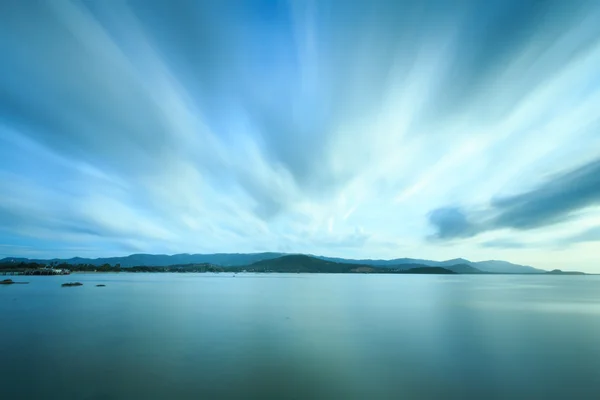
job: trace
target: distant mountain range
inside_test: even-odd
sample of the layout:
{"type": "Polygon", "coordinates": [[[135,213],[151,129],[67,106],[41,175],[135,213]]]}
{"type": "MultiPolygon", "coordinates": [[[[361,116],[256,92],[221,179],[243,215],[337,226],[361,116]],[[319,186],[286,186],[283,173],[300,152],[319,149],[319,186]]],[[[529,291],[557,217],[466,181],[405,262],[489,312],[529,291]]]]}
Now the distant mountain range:
{"type": "MultiPolygon", "coordinates": [[[[96,258],[94,259],[77,257],[68,259],[33,259],[9,257],[2,259],[0,263],[29,262],[48,263],[86,264],[98,266],[108,264],[113,266],[118,264],[122,267],[147,266],[164,267],[176,265],[199,264],[209,264],[224,267],[241,267],[276,259],[285,260],[287,256],[299,256],[299,254],[292,254],[268,252],[264,253],[236,253],[194,254],[159,255],[149,254],[134,254],[123,257],[96,258]]],[[[545,273],[546,271],[528,266],[514,264],[509,262],[496,260],[473,262],[462,258],[443,261],[436,261],[421,259],[402,258],[387,260],[357,259],[350,259],[308,255],[303,255],[310,259],[316,259],[332,263],[356,265],[363,267],[388,268],[403,270],[426,267],[438,267],[447,269],[456,273],[545,273]]]]}
{"type": "MultiPolygon", "coordinates": [[[[276,258],[263,260],[244,267],[229,267],[231,268],[242,269],[251,272],[274,272],[319,273],[399,273],[422,274],[449,274],[460,273],[449,267],[447,268],[426,266],[421,264],[406,264],[392,268],[390,267],[380,267],[363,264],[347,263],[324,260],[313,256],[303,255],[286,255],[276,258]]],[[[462,270],[462,266],[458,266],[458,270],[462,270]]],[[[465,273],[474,273],[472,272],[462,272],[465,273]]]]}
{"type": "Polygon", "coordinates": [[[389,260],[372,260],[368,259],[360,260],[355,260],[338,258],[318,257],[326,260],[339,262],[363,264],[382,267],[387,267],[408,264],[419,264],[434,267],[446,267],[460,265],[468,266],[480,271],[492,273],[545,273],[546,271],[527,266],[510,263],[510,262],[494,260],[475,262],[460,258],[443,261],[436,261],[421,259],[402,258],[389,260]]]}

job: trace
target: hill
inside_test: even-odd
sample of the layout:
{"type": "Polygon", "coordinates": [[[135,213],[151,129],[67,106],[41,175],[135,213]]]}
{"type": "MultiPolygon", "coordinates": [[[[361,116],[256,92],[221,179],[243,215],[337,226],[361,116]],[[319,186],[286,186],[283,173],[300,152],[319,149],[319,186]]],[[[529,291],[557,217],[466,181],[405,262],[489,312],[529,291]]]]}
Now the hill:
{"type": "Polygon", "coordinates": [[[509,262],[497,260],[488,260],[490,261],[485,261],[470,263],[470,265],[476,268],[486,272],[497,273],[509,273],[513,274],[530,273],[545,273],[546,271],[529,266],[514,264],[509,262]]]}
{"type": "Polygon", "coordinates": [[[253,253],[249,254],[239,253],[217,253],[215,254],[177,254],[173,255],[151,254],[134,254],[122,257],[94,258],[85,258],[77,257],[66,259],[38,259],[16,258],[11,257],[0,260],[0,263],[11,262],[35,262],[48,264],[52,262],[59,263],[65,263],[73,265],[80,264],[85,264],[99,266],[106,264],[113,265],[119,264],[123,267],[144,266],[166,266],[196,264],[210,264],[228,267],[231,266],[244,266],[260,260],[282,257],[283,253],[253,253]]]}
{"type": "MultiPolygon", "coordinates": [[[[488,273],[472,266],[467,264],[457,264],[455,265],[446,266],[445,268],[459,274],[483,274],[488,273]]],[[[438,268],[436,267],[429,267],[432,268],[438,268]]]]}
{"type": "Polygon", "coordinates": [[[262,260],[254,263],[245,268],[247,271],[254,272],[300,272],[304,273],[308,272],[327,273],[347,273],[352,271],[353,269],[366,268],[369,272],[374,269],[373,267],[332,262],[319,259],[305,255],[286,255],[281,257],[272,259],[262,260]]]}
{"type": "Polygon", "coordinates": [[[388,273],[431,274],[454,274],[451,270],[439,267],[433,267],[417,264],[411,264],[411,268],[400,269],[388,268],[382,268],[361,264],[333,262],[310,256],[304,255],[288,255],[277,258],[259,261],[243,269],[249,272],[277,272],[300,273],[373,273],[377,274],[388,273]]]}
{"type": "Polygon", "coordinates": [[[461,258],[442,261],[437,261],[420,259],[402,258],[387,260],[378,260],[366,259],[356,260],[339,258],[335,258],[318,256],[319,258],[330,261],[348,263],[354,263],[382,267],[397,267],[406,264],[417,264],[435,267],[442,267],[446,268],[456,265],[462,265],[469,266],[475,269],[471,273],[489,272],[494,273],[544,273],[546,271],[528,266],[515,264],[509,262],[493,260],[488,261],[474,262],[461,258]]]}
{"type": "MultiPolygon", "coordinates": [[[[176,265],[207,264],[224,267],[237,267],[248,266],[258,262],[276,259],[285,256],[300,256],[292,254],[270,252],[262,253],[227,253],[205,254],[177,254],[173,255],[153,254],[134,254],[123,257],[114,257],[90,259],[77,257],[68,259],[32,259],[11,257],[0,260],[0,263],[29,262],[34,262],[42,264],[57,263],[55,264],[86,265],[102,266],[106,264],[114,266],[119,265],[124,268],[139,266],[147,266],[164,267],[176,265]]],[[[472,262],[461,258],[443,261],[437,261],[420,259],[402,258],[387,260],[359,259],[350,259],[308,255],[313,258],[328,262],[381,268],[406,269],[425,266],[446,268],[458,273],[479,273],[483,272],[500,273],[544,273],[545,271],[528,266],[513,264],[505,261],[489,260],[491,261],[472,262]]]]}
{"type": "Polygon", "coordinates": [[[557,269],[545,273],[547,274],[554,275],[586,275],[585,273],[577,271],[564,271],[557,269]]]}
{"type": "Polygon", "coordinates": [[[415,274],[454,274],[456,273],[451,270],[446,268],[439,267],[421,266],[422,267],[417,267],[411,268],[407,270],[404,270],[400,273],[415,274]]]}

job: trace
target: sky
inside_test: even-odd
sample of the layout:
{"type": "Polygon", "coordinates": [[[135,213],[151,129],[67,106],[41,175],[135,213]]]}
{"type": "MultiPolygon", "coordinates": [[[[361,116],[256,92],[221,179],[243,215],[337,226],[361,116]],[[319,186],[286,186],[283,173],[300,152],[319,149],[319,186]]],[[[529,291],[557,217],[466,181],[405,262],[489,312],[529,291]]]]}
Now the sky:
{"type": "Polygon", "coordinates": [[[145,253],[158,254],[281,251],[356,258],[499,259],[542,268],[600,272],[600,2],[592,1],[463,0],[459,1],[151,1],[34,1],[6,0],[0,3],[0,257],[98,257],[145,253]]]}

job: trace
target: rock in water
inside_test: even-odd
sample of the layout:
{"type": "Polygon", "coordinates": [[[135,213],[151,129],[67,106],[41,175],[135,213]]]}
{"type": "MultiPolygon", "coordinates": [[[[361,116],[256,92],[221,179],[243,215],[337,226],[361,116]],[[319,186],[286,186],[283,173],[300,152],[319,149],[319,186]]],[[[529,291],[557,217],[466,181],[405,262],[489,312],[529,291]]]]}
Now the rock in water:
{"type": "Polygon", "coordinates": [[[67,282],[69,283],[64,283],[60,286],[65,287],[78,286],[82,286],[83,284],[79,282],[67,282]]]}
{"type": "Polygon", "coordinates": [[[7,279],[0,281],[0,284],[10,285],[11,284],[27,284],[30,282],[15,282],[11,280],[13,279],[7,279]]]}

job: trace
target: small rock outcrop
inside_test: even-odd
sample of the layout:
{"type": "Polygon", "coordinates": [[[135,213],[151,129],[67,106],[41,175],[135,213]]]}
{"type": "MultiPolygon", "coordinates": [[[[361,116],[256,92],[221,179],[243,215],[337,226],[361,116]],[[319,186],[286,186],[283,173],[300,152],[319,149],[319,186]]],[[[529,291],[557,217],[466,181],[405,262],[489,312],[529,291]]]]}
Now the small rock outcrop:
{"type": "Polygon", "coordinates": [[[78,282],[67,282],[69,283],[64,283],[60,286],[65,287],[80,286],[84,285],[82,283],[78,282]]]}
{"type": "Polygon", "coordinates": [[[1,281],[0,280],[0,284],[8,285],[13,284],[26,284],[30,282],[16,282],[11,279],[5,279],[1,281]]]}

